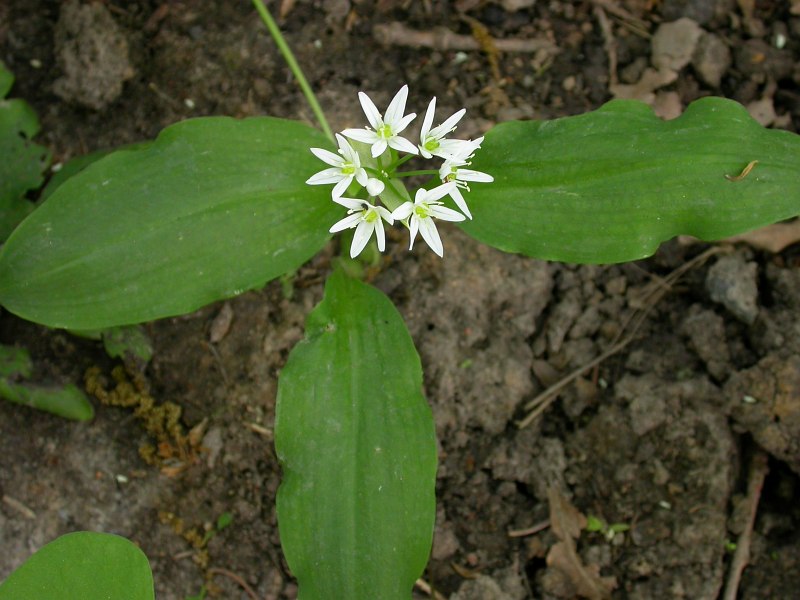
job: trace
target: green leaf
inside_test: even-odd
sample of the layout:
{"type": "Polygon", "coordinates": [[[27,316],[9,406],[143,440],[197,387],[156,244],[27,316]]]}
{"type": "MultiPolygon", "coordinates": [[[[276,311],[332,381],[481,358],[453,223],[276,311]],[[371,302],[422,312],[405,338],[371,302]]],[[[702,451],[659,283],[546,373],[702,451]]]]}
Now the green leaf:
{"type": "Polygon", "coordinates": [[[606,263],[635,260],[653,254],[660,243],[681,233],[712,241],[800,214],[800,137],[794,134],[760,127],[737,102],[709,97],[691,104],[679,119],[660,121],[646,105],[633,101],[614,100],[593,113],[543,122],[514,122],[501,124],[486,134],[482,149],[476,155],[471,168],[494,175],[494,184],[476,183],[466,197],[474,219],[461,224],[469,235],[499,249],[544,259],[589,263],[606,263]],[[752,160],[758,162],[749,174],[736,182],[725,177],[737,177],[752,160]]]}
{"type": "Polygon", "coordinates": [[[0,587],[0,600],[154,600],[153,580],[148,561],[140,549],[126,539],[115,535],[91,532],[78,532],[65,535],[44,546],[8,577],[0,587]]]}
{"type": "Polygon", "coordinates": [[[435,513],[436,442],[432,415],[421,393],[422,376],[419,358],[399,313],[382,293],[337,271],[327,281],[324,300],[311,312],[306,325],[306,338],[294,348],[280,376],[275,431],[276,450],[285,472],[278,494],[277,506],[281,540],[286,558],[298,581],[301,600],[341,598],[381,600],[409,599],[414,582],[424,569],[430,549],[435,513]]]}
{"type": "Polygon", "coordinates": [[[29,377],[32,371],[32,362],[28,353],[25,349],[4,345],[0,345],[0,377],[21,377],[25,378],[29,377]]]}
{"type": "Polygon", "coordinates": [[[15,403],[46,411],[68,419],[83,421],[90,420],[94,415],[93,407],[82,391],[74,385],[48,386],[17,382],[21,378],[28,378],[31,374],[33,366],[28,352],[24,349],[0,344],[0,397],[15,403]]]}
{"type": "Polygon", "coordinates": [[[218,117],[183,121],[164,130],[155,142],[142,148],[115,152],[97,161],[65,182],[16,230],[0,253],[0,302],[19,316],[54,327],[93,329],[140,322],[190,312],[213,301],[239,294],[292,270],[314,255],[329,239],[328,229],[342,210],[330,201],[330,189],[304,184],[306,179],[324,166],[308,151],[308,147],[330,145],[320,132],[297,122],[264,117],[241,120],[218,117]]]}
{"type": "Polygon", "coordinates": [[[12,402],[48,412],[64,418],[79,421],[87,421],[93,419],[94,413],[92,405],[80,389],[71,384],[55,387],[48,387],[27,383],[12,383],[4,379],[0,379],[0,396],[12,402]]]}
{"type": "Polygon", "coordinates": [[[50,152],[42,146],[35,144],[30,140],[39,132],[39,122],[35,112],[24,100],[1,100],[8,92],[13,82],[13,76],[0,61],[0,242],[4,241],[14,229],[34,208],[33,203],[25,199],[25,194],[30,190],[39,188],[43,181],[43,174],[50,162],[50,152]]]}

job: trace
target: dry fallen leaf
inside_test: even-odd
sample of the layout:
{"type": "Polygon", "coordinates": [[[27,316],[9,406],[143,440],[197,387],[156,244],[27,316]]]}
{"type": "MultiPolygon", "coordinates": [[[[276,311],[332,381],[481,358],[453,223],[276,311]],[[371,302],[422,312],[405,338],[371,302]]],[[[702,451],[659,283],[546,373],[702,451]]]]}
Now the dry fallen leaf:
{"type": "Polygon", "coordinates": [[[611,592],[617,585],[615,577],[601,577],[597,565],[584,565],[577,553],[575,542],[586,525],[586,517],[579,511],[554,487],[549,487],[548,492],[551,528],[560,541],[551,548],[546,559],[548,566],[558,570],[567,577],[574,587],[577,595],[590,600],[607,600],[611,598],[611,592]]]}
{"type": "Polygon", "coordinates": [[[778,223],[770,225],[739,235],[728,238],[724,241],[731,242],[745,242],[754,247],[774,253],[780,252],[790,245],[800,242],[800,218],[788,223],[778,223]]]}

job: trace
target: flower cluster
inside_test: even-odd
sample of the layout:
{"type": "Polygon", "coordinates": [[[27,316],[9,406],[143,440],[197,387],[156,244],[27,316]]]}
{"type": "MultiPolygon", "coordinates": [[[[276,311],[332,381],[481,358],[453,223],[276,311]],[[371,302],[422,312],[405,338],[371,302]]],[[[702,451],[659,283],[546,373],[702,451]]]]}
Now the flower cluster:
{"type": "Polygon", "coordinates": [[[306,183],[312,185],[334,184],[331,200],[347,209],[347,215],[330,228],[331,233],[355,228],[350,254],[352,258],[360,254],[374,234],[380,251],[385,249],[384,221],[390,225],[401,221],[410,231],[410,250],[418,233],[437,255],[443,256],[443,247],[434,219],[459,222],[472,217],[462,192],[470,190],[469,182],[493,182],[492,176],[469,168],[470,160],[483,141],[482,137],[472,140],[448,139],[465,113],[465,109],[459,110],[436,127],[432,127],[436,108],[436,97],[430,101],[421,126],[419,145],[415,145],[401,135],[415,118],[417,113],[404,114],[409,88],[403,85],[382,115],[366,93],[360,92],[358,98],[370,125],[362,129],[347,129],[335,135],[339,154],[318,148],[311,148],[311,153],[330,166],[308,178],[306,183]],[[412,200],[402,183],[404,176],[433,175],[436,186],[417,189],[412,200]],[[415,156],[428,160],[439,159],[443,162],[435,169],[416,171],[401,171],[397,169],[415,156]],[[356,188],[365,190],[368,199],[345,197],[345,193],[356,188]],[[461,212],[445,206],[443,201],[447,196],[461,212]]]}

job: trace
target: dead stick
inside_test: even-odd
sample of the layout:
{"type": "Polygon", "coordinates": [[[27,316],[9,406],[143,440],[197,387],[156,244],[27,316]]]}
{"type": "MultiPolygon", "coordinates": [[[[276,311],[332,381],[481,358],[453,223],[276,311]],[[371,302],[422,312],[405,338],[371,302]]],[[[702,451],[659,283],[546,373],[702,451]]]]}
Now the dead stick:
{"type": "Polygon", "coordinates": [[[753,456],[750,464],[747,496],[748,508],[748,519],[744,529],[737,539],[737,543],[725,589],[722,600],[736,600],[739,585],[742,574],[749,562],[751,541],[758,506],[765,478],[769,470],[767,454],[759,448],[753,456]]]}
{"type": "MultiPolygon", "coordinates": [[[[409,28],[398,22],[375,25],[373,29],[373,35],[376,40],[386,45],[395,45],[432,48],[443,51],[452,50],[482,50],[480,43],[473,36],[457,34],[445,28],[441,27],[426,31],[422,31],[409,28]]],[[[541,50],[546,50],[555,54],[560,51],[550,40],[538,39],[495,39],[494,44],[498,51],[503,52],[531,53],[541,50]]]]}
{"type": "Polygon", "coordinates": [[[224,568],[209,568],[207,572],[212,576],[217,574],[225,576],[236,582],[246,593],[252,600],[259,600],[258,596],[246,582],[238,575],[224,568]]]}

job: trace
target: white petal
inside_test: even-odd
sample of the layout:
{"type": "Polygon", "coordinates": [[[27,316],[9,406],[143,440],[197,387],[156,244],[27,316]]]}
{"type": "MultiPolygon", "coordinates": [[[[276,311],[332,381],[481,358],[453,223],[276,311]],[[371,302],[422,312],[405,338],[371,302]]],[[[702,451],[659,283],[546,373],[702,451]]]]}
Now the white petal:
{"type": "Polygon", "coordinates": [[[456,179],[461,181],[484,182],[493,182],[494,178],[490,175],[482,172],[469,169],[463,169],[459,168],[456,175],[456,179]]]}
{"type": "Polygon", "coordinates": [[[375,206],[374,208],[377,210],[381,217],[385,220],[390,224],[394,224],[394,219],[391,212],[383,206],[375,206]]]}
{"type": "MultiPolygon", "coordinates": [[[[380,128],[383,124],[380,113],[377,108],[368,96],[363,92],[359,92],[358,96],[360,103],[371,126],[376,130],[380,128]]],[[[346,129],[343,135],[348,135],[346,129]]]]}
{"type": "Polygon", "coordinates": [[[418,147],[420,155],[425,158],[428,159],[432,158],[433,155],[429,152],[421,145],[418,146],[418,147]]]}
{"type": "Polygon", "coordinates": [[[409,226],[410,232],[410,241],[409,250],[413,250],[413,244],[415,240],[419,227],[419,223],[420,219],[415,215],[411,217],[409,226]]]}
{"type": "Polygon", "coordinates": [[[396,94],[390,103],[386,111],[384,122],[390,125],[394,131],[395,124],[399,122],[402,117],[404,112],[408,94],[408,86],[404,85],[396,94]]]}
{"type": "Polygon", "coordinates": [[[425,201],[429,201],[428,202],[437,200],[449,194],[456,185],[454,182],[449,182],[438,186],[430,190],[427,190],[425,196],[425,201]]]}
{"type": "Polygon", "coordinates": [[[367,183],[369,179],[367,173],[365,169],[358,167],[355,173],[355,178],[362,187],[366,187],[367,183]]]}
{"type": "Polygon", "coordinates": [[[381,180],[374,178],[369,178],[365,187],[370,197],[371,196],[376,196],[383,192],[385,185],[381,180]]]}
{"type": "Polygon", "coordinates": [[[360,166],[358,153],[354,151],[354,150],[345,137],[336,132],[335,136],[341,152],[342,157],[344,158],[344,162],[350,162],[357,166],[360,166]]]}
{"type": "Polygon", "coordinates": [[[435,253],[441,257],[443,257],[443,248],[441,240],[435,224],[431,218],[420,219],[419,229],[423,238],[435,253]]]}
{"type": "Polygon", "coordinates": [[[377,243],[378,248],[381,253],[385,250],[385,236],[383,223],[382,219],[378,218],[374,223],[374,227],[377,243]]]}
{"type": "Polygon", "coordinates": [[[346,129],[341,133],[347,137],[364,143],[371,144],[378,140],[379,138],[376,132],[366,129],[361,129],[355,128],[353,129],[346,129]]]}
{"type": "MultiPolygon", "coordinates": [[[[430,131],[434,116],[436,101],[436,97],[433,97],[430,102],[423,120],[423,122],[420,134],[420,142],[424,145],[428,136],[428,132],[430,131]]],[[[430,158],[430,156],[426,156],[426,158],[430,158]]]]}
{"type": "Polygon", "coordinates": [[[360,254],[368,242],[374,229],[374,224],[362,220],[356,228],[351,246],[350,254],[351,258],[354,258],[360,254]]]}
{"type": "Polygon", "coordinates": [[[388,145],[397,150],[400,151],[415,155],[418,154],[418,150],[415,145],[405,138],[399,136],[395,136],[388,140],[388,145]]]}
{"type": "Polygon", "coordinates": [[[324,149],[318,148],[310,148],[311,152],[318,158],[326,163],[335,167],[341,167],[346,161],[339,155],[324,149]]]}
{"type": "Polygon", "coordinates": [[[382,154],[386,149],[388,144],[386,140],[382,139],[379,139],[373,143],[371,149],[371,154],[373,158],[376,158],[382,154]]]}
{"type": "Polygon", "coordinates": [[[454,222],[463,221],[465,220],[465,216],[458,212],[443,206],[431,205],[429,209],[431,215],[441,220],[454,222]]]}
{"type": "Polygon", "coordinates": [[[455,202],[459,209],[470,219],[472,219],[471,214],[463,197],[458,187],[454,187],[450,192],[450,196],[455,202]]]}
{"type": "Polygon", "coordinates": [[[344,197],[338,197],[333,199],[333,201],[349,209],[354,210],[363,210],[365,204],[367,204],[364,200],[344,197]]]}
{"type": "Polygon", "coordinates": [[[398,134],[402,132],[416,117],[416,113],[410,113],[398,121],[398,123],[392,125],[392,131],[394,134],[398,134]]]}
{"type": "Polygon", "coordinates": [[[306,182],[306,184],[313,185],[319,185],[337,183],[345,177],[341,172],[341,170],[336,168],[329,168],[312,175],[306,182]]]}
{"type": "Polygon", "coordinates": [[[409,217],[413,211],[415,205],[409,201],[402,204],[395,209],[391,214],[391,218],[394,220],[403,220],[409,217]]]}
{"type": "Polygon", "coordinates": [[[353,176],[351,174],[350,176],[346,176],[340,181],[336,184],[332,191],[332,198],[335,199],[343,195],[347,190],[353,180],[353,176]]]}
{"type": "Polygon", "coordinates": [[[430,135],[437,138],[437,139],[443,137],[452,131],[461,119],[466,114],[466,109],[462,109],[452,115],[443,123],[432,130],[431,129],[430,135]]]}
{"type": "Polygon", "coordinates": [[[357,213],[348,215],[333,225],[329,230],[330,233],[334,233],[350,228],[355,227],[357,223],[361,220],[361,213],[357,213]]]}

